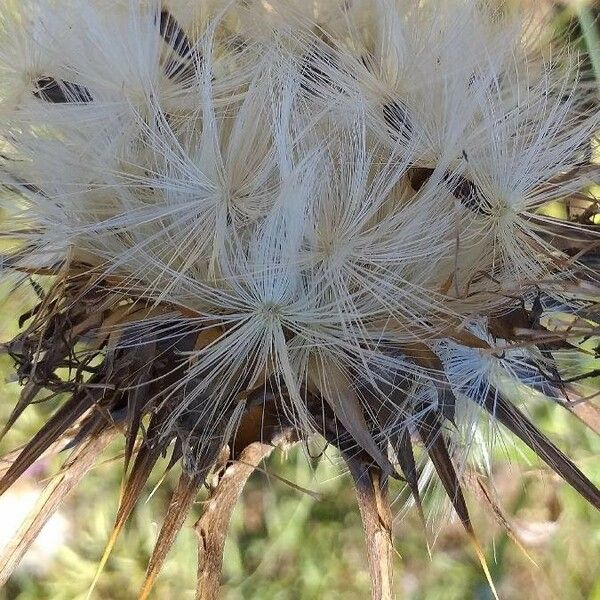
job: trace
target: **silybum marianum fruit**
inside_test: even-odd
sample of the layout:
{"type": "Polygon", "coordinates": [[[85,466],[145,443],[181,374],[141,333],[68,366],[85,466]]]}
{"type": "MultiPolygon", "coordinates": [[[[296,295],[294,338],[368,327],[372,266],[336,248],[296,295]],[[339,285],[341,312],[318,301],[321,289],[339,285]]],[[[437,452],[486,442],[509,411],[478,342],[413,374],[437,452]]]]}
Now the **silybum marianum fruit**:
{"type": "Polygon", "coordinates": [[[104,561],[159,458],[167,452],[182,475],[166,515],[140,596],[145,598],[200,488],[210,479],[212,500],[196,527],[201,538],[198,598],[214,598],[218,592],[224,527],[249,474],[274,448],[319,436],[339,449],[354,479],[366,533],[374,598],[391,598],[389,481],[404,479],[418,508],[429,479],[439,480],[470,536],[475,539],[462,491],[473,469],[485,470],[487,451],[498,433],[517,436],[593,505],[600,506],[600,491],[527,416],[528,398],[544,396],[600,431],[600,415],[591,403],[580,402],[589,373],[580,372],[578,356],[592,353],[598,330],[598,206],[584,191],[598,177],[593,142],[600,121],[596,92],[571,49],[544,46],[539,24],[520,11],[496,2],[379,0],[314,1],[7,0],[0,10],[0,175],[6,219],[2,277],[16,285],[31,282],[40,299],[20,320],[21,333],[7,345],[24,392],[4,429],[5,433],[40,393],[63,398],[59,408],[3,469],[0,492],[6,491],[42,454],[66,448],[63,470],[50,483],[44,500],[0,559],[1,579],[6,579],[38,530],[115,436],[125,436],[125,474],[121,503],[104,561]],[[560,200],[565,218],[548,217],[547,205],[560,200]],[[505,392],[518,384],[520,402],[505,392]]]}

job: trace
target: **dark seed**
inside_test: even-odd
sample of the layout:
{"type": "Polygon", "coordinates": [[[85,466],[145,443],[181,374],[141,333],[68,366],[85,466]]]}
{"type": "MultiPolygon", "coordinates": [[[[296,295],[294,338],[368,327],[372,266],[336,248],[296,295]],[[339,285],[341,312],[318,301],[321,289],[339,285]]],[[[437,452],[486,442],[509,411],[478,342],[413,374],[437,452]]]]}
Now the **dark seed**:
{"type": "Polygon", "coordinates": [[[160,14],[160,34],[164,41],[172,47],[180,56],[185,58],[190,57],[193,45],[175,18],[168,11],[164,10],[160,14]]]}
{"type": "MultiPolygon", "coordinates": [[[[449,172],[444,174],[444,181],[450,185],[453,196],[456,198],[467,208],[482,215],[489,215],[491,206],[489,202],[485,199],[475,184],[466,178],[459,176],[451,176],[449,172]]],[[[409,172],[409,178],[412,188],[418,192],[429,179],[433,173],[435,169],[420,167],[413,167],[409,172]]]]}
{"type": "Polygon", "coordinates": [[[332,55],[315,48],[304,57],[301,69],[302,80],[301,87],[306,92],[316,95],[320,93],[319,88],[326,87],[333,87],[331,81],[331,76],[327,73],[338,68],[338,63],[332,55]]]}
{"type": "Polygon", "coordinates": [[[461,176],[455,177],[451,181],[447,173],[446,180],[452,183],[452,194],[466,207],[473,211],[483,215],[490,215],[490,204],[481,194],[474,183],[467,179],[461,176]]]}
{"type": "Polygon", "coordinates": [[[35,83],[36,89],[33,93],[35,97],[50,103],[87,103],[93,100],[91,93],[83,86],[70,82],[55,79],[51,77],[41,77],[35,83]]]}
{"type": "Polygon", "coordinates": [[[168,45],[170,45],[181,59],[173,58],[168,61],[165,67],[165,72],[168,78],[181,83],[189,82],[193,77],[198,64],[202,61],[198,52],[194,49],[193,44],[175,18],[168,11],[163,10],[160,15],[160,23],[159,30],[161,36],[168,45]]]}
{"type": "Polygon", "coordinates": [[[422,187],[428,180],[434,172],[434,169],[421,167],[413,167],[408,174],[411,186],[415,191],[419,191],[422,187]]]}

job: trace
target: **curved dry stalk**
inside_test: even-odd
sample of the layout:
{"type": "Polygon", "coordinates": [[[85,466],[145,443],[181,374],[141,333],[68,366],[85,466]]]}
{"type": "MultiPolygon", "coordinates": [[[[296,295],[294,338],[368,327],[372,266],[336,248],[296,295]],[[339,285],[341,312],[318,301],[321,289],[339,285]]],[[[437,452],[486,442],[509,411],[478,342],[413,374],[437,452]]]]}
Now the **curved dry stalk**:
{"type": "Polygon", "coordinates": [[[271,454],[275,446],[259,442],[253,442],[242,450],[237,460],[227,467],[218,484],[213,491],[207,503],[205,511],[194,527],[198,535],[198,571],[196,600],[217,600],[219,593],[221,572],[222,568],[224,546],[230,520],[235,506],[247,481],[258,465],[271,454]]]}
{"type": "Polygon", "coordinates": [[[387,483],[383,478],[379,469],[367,465],[358,459],[345,456],[345,459],[353,478],[365,536],[371,579],[373,600],[393,600],[393,565],[392,516],[387,483]]]}

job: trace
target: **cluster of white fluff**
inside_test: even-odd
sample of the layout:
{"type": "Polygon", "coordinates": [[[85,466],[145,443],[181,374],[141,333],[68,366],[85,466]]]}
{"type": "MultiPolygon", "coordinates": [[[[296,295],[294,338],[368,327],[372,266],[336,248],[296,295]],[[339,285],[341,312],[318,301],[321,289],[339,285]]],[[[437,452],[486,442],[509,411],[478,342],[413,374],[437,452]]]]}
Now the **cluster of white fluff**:
{"type": "MultiPolygon", "coordinates": [[[[240,0],[204,2],[143,0],[6,0],[0,12],[0,93],[1,183],[15,192],[4,200],[12,229],[20,231],[10,265],[27,270],[82,264],[102,270],[112,282],[110,292],[153,300],[171,312],[137,323],[140,330],[158,328],[173,315],[188,328],[219,333],[191,352],[178,411],[182,414],[192,405],[208,439],[226,417],[232,427],[242,411],[229,408],[239,394],[275,376],[285,391],[287,417],[309,434],[316,418],[306,409],[305,390],[319,392],[355,441],[382,466],[388,463],[380,439],[419,418],[422,411],[439,410],[450,390],[456,398],[476,398],[504,377],[537,377],[547,358],[523,345],[503,355],[504,340],[488,332],[488,318],[505,313],[523,300],[528,308],[542,289],[546,298],[557,298],[576,281],[575,267],[554,244],[557,223],[537,210],[586,186],[589,140],[600,121],[597,111],[588,109],[591,92],[578,83],[578,60],[567,51],[543,52],[536,43],[538,33],[524,15],[496,2],[384,0],[240,0]],[[398,407],[410,395],[412,410],[398,407]]],[[[577,225],[565,225],[558,238],[577,237],[577,225]]]]}

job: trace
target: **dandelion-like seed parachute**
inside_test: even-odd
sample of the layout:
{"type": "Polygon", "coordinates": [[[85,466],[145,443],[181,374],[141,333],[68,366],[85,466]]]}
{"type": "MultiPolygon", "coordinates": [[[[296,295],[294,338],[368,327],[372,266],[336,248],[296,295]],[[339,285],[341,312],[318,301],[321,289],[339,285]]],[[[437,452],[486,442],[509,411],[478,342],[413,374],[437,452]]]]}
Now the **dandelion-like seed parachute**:
{"type": "Polygon", "coordinates": [[[0,494],[6,491],[42,453],[64,449],[68,454],[60,474],[50,482],[41,504],[0,559],[0,578],[4,582],[39,529],[115,435],[125,434],[125,482],[107,557],[158,459],[168,452],[182,473],[157,541],[140,597],[146,599],[166,554],[209,473],[216,482],[207,511],[195,527],[200,535],[199,598],[214,598],[218,591],[224,529],[246,479],[274,447],[320,436],[339,449],[353,476],[365,529],[375,598],[390,598],[391,516],[387,489],[390,478],[404,479],[419,507],[425,478],[413,445],[420,445],[470,536],[474,537],[462,490],[487,434],[500,426],[519,438],[591,503],[600,508],[600,492],[504,392],[512,381],[556,401],[599,432],[600,415],[591,403],[580,403],[583,375],[572,367],[598,334],[597,203],[581,192],[599,175],[590,150],[600,120],[595,92],[581,75],[578,59],[568,50],[544,52],[534,25],[521,14],[492,2],[368,0],[186,2],[182,0],[17,0],[5,2],[0,12],[0,175],[9,222],[3,277],[35,284],[40,302],[19,320],[23,331],[4,348],[14,360],[24,392],[4,429],[5,434],[40,393],[61,394],[62,404],[29,443],[1,467],[0,494]],[[558,199],[568,204],[569,219],[552,218],[539,209],[558,199]]]}

